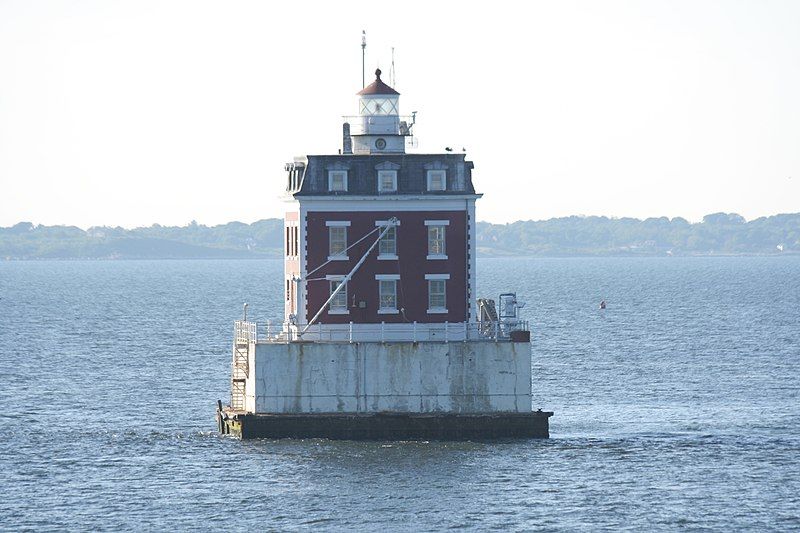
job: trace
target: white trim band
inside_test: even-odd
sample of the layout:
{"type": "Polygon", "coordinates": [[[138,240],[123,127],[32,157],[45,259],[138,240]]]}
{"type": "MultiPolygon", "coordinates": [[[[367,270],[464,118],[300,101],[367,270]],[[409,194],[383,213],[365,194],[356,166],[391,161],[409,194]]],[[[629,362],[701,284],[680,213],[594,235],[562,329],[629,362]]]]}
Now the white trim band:
{"type": "Polygon", "coordinates": [[[425,277],[426,280],[450,280],[450,276],[449,272],[444,274],[426,274],[425,277]]]}
{"type": "Polygon", "coordinates": [[[424,225],[427,226],[449,226],[450,222],[449,220],[425,220],[424,225]]]}
{"type": "Polygon", "coordinates": [[[326,221],[326,226],[329,227],[348,227],[352,224],[351,223],[350,221],[326,221]]]}
{"type": "Polygon", "coordinates": [[[401,275],[397,274],[375,274],[375,279],[379,281],[384,281],[399,280],[401,275]]]}

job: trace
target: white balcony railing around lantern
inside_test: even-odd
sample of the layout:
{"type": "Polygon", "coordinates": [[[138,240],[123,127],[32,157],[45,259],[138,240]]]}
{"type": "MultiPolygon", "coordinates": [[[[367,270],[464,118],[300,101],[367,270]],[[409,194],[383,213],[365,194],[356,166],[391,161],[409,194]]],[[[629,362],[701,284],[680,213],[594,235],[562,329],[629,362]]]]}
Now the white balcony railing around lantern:
{"type": "Polygon", "coordinates": [[[415,120],[413,116],[386,115],[357,115],[355,116],[344,116],[342,120],[350,124],[350,135],[411,135],[411,129],[415,120]]]}
{"type": "MultiPolygon", "coordinates": [[[[302,341],[307,342],[455,342],[472,341],[505,342],[515,340],[511,337],[513,332],[529,332],[528,322],[523,320],[512,321],[463,323],[361,323],[329,324],[315,323],[302,334],[306,324],[266,323],[257,323],[255,338],[257,343],[282,343],[302,341]]],[[[247,335],[251,335],[254,323],[247,323],[247,335]]]]}

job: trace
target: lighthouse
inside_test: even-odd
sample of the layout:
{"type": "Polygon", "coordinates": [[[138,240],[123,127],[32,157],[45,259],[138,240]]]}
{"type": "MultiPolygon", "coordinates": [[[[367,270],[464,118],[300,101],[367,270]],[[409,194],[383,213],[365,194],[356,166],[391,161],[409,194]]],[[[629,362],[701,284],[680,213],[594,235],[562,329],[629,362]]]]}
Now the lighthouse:
{"type": "Polygon", "coordinates": [[[549,412],[532,409],[531,334],[513,291],[491,298],[476,297],[476,201],[481,197],[472,184],[473,163],[462,153],[408,153],[417,114],[401,115],[399,92],[385,83],[376,69],[375,80],[356,94],[357,114],[343,117],[341,147],[336,154],[301,156],[286,164],[284,231],[284,318],[262,323],[243,320],[235,322],[230,406],[218,408],[219,431],[250,437],[423,438],[547,437],[549,412]]]}

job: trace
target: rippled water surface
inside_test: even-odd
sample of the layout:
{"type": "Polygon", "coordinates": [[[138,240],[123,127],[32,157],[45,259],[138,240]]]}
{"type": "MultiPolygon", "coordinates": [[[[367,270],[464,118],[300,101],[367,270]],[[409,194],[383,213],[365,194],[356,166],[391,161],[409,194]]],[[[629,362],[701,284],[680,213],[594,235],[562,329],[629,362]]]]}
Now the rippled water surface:
{"type": "Polygon", "coordinates": [[[800,529],[800,257],[773,258],[553,259],[487,259],[479,261],[481,296],[517,288],[534,328],[534,408],[553,410],[550,441],[426,442],[239,441],[215,435],[214,402],[227,399],[232,321],[240,315],[242,302],[250,302],[250,317],[277,319],[282,311],[280,261],[0,262],[0,529],[80,529],[277,530],[317,528],[330,529],[435,530],[454,528],[518,530],[800,529]],[[597,308],[601,298],[609,303],[605,312],[597,308]]]}

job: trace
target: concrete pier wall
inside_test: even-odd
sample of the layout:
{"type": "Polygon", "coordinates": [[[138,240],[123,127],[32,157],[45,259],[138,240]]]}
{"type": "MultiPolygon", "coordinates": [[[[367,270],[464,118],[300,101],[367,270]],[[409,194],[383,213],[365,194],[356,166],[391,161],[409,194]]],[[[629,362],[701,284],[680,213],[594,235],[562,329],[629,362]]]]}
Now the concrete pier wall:
{"type": "Polygon", "coordinates": [[[256,345],[247,391],[247,411],[255,413],[373,413],[384,412],[409,413],[529,413],[531,409],[531,348],[529,343],[497,342],[435,342],[405,343],[264,343],[256,345]]]}
{"type": "Polygon", "coordinates": [[[257,353],[257,344],[254,342],[249,345],[248,352],[248,359],[249,377],[247,380],[245,387],[245,411],[252,413],[256,412],[256,386],[257,380],[253,379],[255,372],[256,365],[255,364],[257,353]]]}

